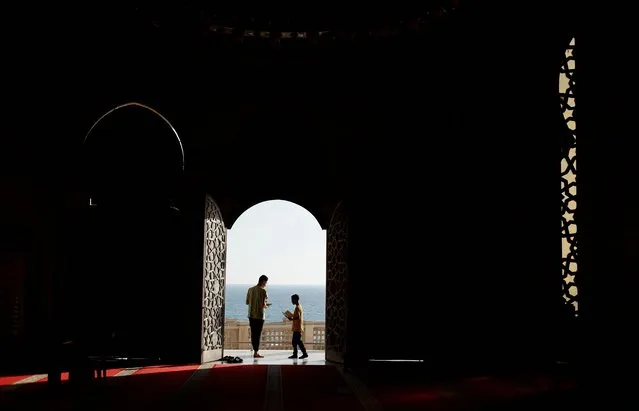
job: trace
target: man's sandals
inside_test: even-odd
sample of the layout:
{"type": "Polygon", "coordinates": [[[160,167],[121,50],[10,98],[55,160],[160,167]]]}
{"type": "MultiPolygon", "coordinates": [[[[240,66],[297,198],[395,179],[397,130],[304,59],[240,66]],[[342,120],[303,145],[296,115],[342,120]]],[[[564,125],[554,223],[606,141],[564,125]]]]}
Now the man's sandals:
{"type": "Polygon", "coordinates": [[[222,361],[227,363],[232,364],[243,363],[243,359],[239,357],[226,356],[222,358],[222,361]]]}

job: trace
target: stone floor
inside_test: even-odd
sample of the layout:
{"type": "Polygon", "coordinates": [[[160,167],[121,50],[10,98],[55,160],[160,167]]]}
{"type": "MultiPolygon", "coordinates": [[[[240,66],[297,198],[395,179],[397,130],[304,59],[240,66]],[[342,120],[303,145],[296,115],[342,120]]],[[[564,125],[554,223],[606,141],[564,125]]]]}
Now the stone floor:
{"type": "Polygon", "coordinates": [[[224,356],[240,357],[244,360],[243,364],[276,365],[325,365],[325,352],[322,350],[310,350],[307,352],[309,357],[303,360],[298,359],[296,360],[287,358],[292,354],[292,350],[264,350],[259,353],[265,357],[260,359],[254,359],[251,350],[224,350],[224,356]]]}

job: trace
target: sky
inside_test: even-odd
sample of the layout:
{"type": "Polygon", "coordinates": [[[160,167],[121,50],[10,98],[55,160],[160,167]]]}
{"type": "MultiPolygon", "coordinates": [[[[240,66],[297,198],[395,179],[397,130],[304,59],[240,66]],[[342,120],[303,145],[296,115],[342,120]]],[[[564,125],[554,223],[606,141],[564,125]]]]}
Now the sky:
{"type": "Polygon", "coordinates": [[[304,208],[294,203],[281,200],[270,200],[258,204],[245,211],[236,221],[228,232],[227,265],[227,284],[256,284],[260,274],[266,274],[269,278],[269,285],[278,284],[318,284],[325,285],[326,269],[326,234],[313,215],[304,208]]]}

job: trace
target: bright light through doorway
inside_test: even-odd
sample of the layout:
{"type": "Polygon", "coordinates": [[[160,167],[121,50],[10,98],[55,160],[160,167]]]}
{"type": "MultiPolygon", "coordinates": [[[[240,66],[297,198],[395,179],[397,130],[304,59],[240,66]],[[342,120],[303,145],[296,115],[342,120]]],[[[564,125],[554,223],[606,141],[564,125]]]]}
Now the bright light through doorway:
{"type": "Polygon", "coordinates": [[[269,276],[269,285],[284,284],[307,284],[324,285],[326,281],[326,234],[312,214],[302,207],[291,202],[279,200],[273,200],[260,203],[245,211],[228,232],[227,273],[227,284],[254,284],[261,273],[269,276]]]}

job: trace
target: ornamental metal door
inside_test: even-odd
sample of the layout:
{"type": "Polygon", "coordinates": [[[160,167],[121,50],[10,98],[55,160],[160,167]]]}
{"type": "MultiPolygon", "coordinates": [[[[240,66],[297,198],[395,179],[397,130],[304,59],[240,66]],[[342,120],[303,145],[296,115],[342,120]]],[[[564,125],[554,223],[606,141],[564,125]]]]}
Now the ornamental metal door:
{"type": "Polygon", "coordinates": [[[223,357],[224,333],[224,321],[225,313],[224,309],[226,270],[227,230],[223,221],[220,209],[210,195],[206,195],[205,202],[204,232],[203,279],[202,312],[201,359],[202,363],[218,360],[223,357]]]}
{"type": "Polygon", "coordinates": [[[348,217],[344,205],[340,202],[334,211],[327,232],[327,261],[326,268],[327,272],[326,291],[326,329],[325,340],[326,360],[343,364],[346,351],[348,280],[348,217]]]}

